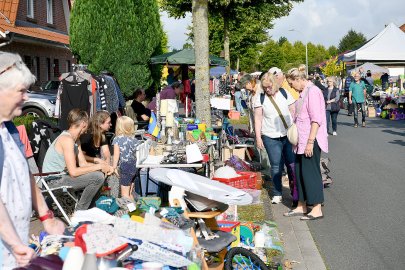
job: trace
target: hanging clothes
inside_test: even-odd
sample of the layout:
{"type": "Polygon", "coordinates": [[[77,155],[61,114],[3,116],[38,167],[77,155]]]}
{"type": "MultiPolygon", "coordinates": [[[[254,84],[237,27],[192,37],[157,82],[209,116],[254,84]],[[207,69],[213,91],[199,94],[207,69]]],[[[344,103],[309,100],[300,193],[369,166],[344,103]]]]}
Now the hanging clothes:
{"type": "Polygon", "coordinates": [[[104,77],[107,81],[107,85],[111,86],[115,91],[118,101],[118,108],[120,109],[124,109],[125,107],[125,100],[122,93],[117,81],[116,80],[114,77],[107,75],[103,75],[104,77]]]}
{"type": "Polygon", "coordinates": [[[103,78],[105,82],[104,87],[103,85],[107,106],[107,110],[110,114],[114,112],[117,112],[119,108],[119,101],[118,96],[115,89],[115,85],[114,81],[110,76],[102,75],[103,78]]]}
{"type": "Polygon", "coordinates": [[[67,117],[69,113],[72,109],[78,108],[87,112],[90,113],[90,105],[89,98],[90,94],[88,90],[89,83],[87,80],[79,81],[76,77],[71,81],[67,80],[71,77],[67,77],[61,81],[62,87],[62,92],[60,96],[60,100],[61,106],[60,114],[59,125],[62,130],[68,129],[67,117]]]}

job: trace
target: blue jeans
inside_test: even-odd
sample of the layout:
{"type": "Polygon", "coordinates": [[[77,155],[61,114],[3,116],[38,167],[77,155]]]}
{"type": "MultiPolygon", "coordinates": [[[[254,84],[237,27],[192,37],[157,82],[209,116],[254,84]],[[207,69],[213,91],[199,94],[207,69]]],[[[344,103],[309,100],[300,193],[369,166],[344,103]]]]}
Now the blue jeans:
{"type": "Polygon", "coordinates": [[[327,126],[328,133],[333,133],[330,130],[330,121],[332,126],[332,131],[336,132],[337,130],[337,120],[338,112],[331,112],[330,110],[326,110],[327,126]]]}
{"type": "Polygon", "coordinates": [[[362,116],[362,122],[365,122],[365,103],[359,103],[353,102],[354,106],[354,123],[357,124],[358,124],[358,112],[359,108],[361,108],[362,116]]]}
{"type": "MultiPolygon", "coordinates": [[[[294,170],[289,170],[290,166],[289,165],[295,163],[295,156],[292,150],[292,145],[288,140],[286,136],[279,138],[272,138],[262,135],[262,140],[267,153],[269,158],[271,169],[271,176],[273,183],[273,187],[272,191],[274,196],[282,196],[282,183],[281,181],[284,162],[287,166],[288,172],[292,171],[294,170]]],[[[295,175],[289,175],[289,179],[295,179],[295,175]]]]}
{"type": "Polygon", "coordinates": [[[243,106],[242,108],[242,104],[241,101],[242,103],[241,95],[242,97],[241,91],[236,91],[234,95],[235,96],[235,100],[236,110],[241,113],[242,116],[244,113],[243,106]]]}

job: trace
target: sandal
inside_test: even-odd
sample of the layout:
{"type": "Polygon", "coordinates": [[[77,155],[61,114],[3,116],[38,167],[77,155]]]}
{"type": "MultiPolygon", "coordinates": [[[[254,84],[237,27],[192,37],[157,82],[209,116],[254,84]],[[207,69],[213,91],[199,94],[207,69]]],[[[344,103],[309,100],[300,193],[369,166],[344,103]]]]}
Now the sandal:
{"type": "Polygon", "coordinates": [[[302,216],[306,215],[306,213],[300,212],[296,212],[292,210],[290,210],[290,211],[283,214],[283,216],[287,217],[302,216]]]}
{"type": "Polygon", "coordinates": [[[315,217],[309,214],[309,215],[304,216],[300,218],[300,220],[305,221],[312,220],[316,220],[321,219],[325,216],[322,215],[322,216],[315,217]]]}

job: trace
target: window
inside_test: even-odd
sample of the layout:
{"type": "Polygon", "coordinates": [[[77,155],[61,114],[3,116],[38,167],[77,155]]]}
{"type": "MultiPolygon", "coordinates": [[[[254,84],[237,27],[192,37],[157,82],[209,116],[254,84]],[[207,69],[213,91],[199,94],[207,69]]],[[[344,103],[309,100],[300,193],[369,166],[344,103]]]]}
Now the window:
{"type": "Polygon", "coordinates": [[[54,59],[53,68],[54,77],[58,78],[60,76],[59,61],[58,59],[54,59]]]}
{"type": "Polygon", "coordinates": [[[53,24],[53,0],[46,0],[47,6],[47,23],[49,24],[53,24]]]}
{"type": "Polygon", "coordinates": [[[31,56],[24,56],[24,62],[28,68],[28,69],[32,71],[32,64],[33,64],[31,56]]]}
{"type": "Polygon", "coordinates": [[[46,59],[47,67],[47,81],[51,80],[51,59],[49,58],[46,59]]]}
{"type": "Polygon", "coordinates": [[[34,0],[27,0],[27,17],[34,18],[34,0]]]}
{"type": "Polygon", "coordinates": [[[71,62],[70,60],[66,60],[66,72],[71,72],[71,67],[72,69],[71,62]]]}

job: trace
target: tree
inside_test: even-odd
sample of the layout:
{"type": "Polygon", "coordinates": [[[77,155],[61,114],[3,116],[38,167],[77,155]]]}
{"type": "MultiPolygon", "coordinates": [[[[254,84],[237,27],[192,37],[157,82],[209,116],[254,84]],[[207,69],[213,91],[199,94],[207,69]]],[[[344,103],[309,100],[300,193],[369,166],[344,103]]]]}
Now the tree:
{"type": "Polygon", "coordinates": [[[341,74],[341,73],[344,69],[344,65],[343,61],[338,62],[338,60],[337,56],[331,58],[326,62],[325,66],[321,67],[320,68],[323,74],[327,75],[328,76],[337,76],[341,74]]]}
{"type": "MultiPolygon", "coordinates": [[[[222,19],[222,27],[213,28],[221,34],[213,34],[222,41],[224,51],[225,59],[230,62],[230,47],[231,37],[242,37],[241,39],[254,36],[272,27],[271,20],[287,15],[292,7],[292,2],[300,2],[303,0],[209,0],[209,5],[210,21],[213,17],[217,20],[222,19]],[[241,27],[241,24],[247,21],[249,19],[249,23],[248,27],[241,27]],[[250,29],[254,29],[249,33],[252,35],[240,35],[250,29]],[[242,28],[242,30],[236,33],[231,27],[238,28],[242,28]]],[[[186,12],[190,11],[191,5],[191,0],[161,0],[162,7],[168,12],[170,16],[177,17],[184,17],[186,12]]],[[[250,46],[243,46],[246,48],[250,46]]]]}
{"type": "Polygon", "coordinates": [[[354,31],[352,28],[344,37],[340,40],[338,48],[339,53],[346,52],[344,51],[352,50],[364,44],[367,40],[365,36],[362,33],[354,31]]]}
{"type": "Polygon", "coordinates": [[[334,46],[333,45],[328,48],[328,53],[330,57],[337,56],[339,54],[338,49],[334,46]]]}
{"type": "MultiPolygon", "coordinates": [[[[127,96],[131,95],[134,89],[139,87],[148,88],[152,85],[153,79],[151,71],[152,67],[148,63],[151,55],[161,53],[164,46],[164,41],[157,0],[122,0],[118,1],[100,0],[94,1],[76,0],[71,14],[70,43],[73,53],[77,56],[80,62],[89,65],[89,69],[96,73],[106,69],[113,72],[120,83],[123,93],[127,96]],[[148,14],[148,16],[139,16],[139,14],[148,14]]],[[[155,69],[154,76],[161,78],[160,74],[155,69]]]]}
{"type": "Polygon", "coordinates": [[[204,119],[209,127],[211,126],[211,119],[209,83],[209,57],[208,24],[208,0],[193,0],[192,10],[193,16],[193,22],[195,46],[195,57],[196,61],[195,65],[196,85],[196,89],[198,89],[195,94],[197,103],[196,106],[196,114],[197,118],[202,120],[204,119]]]}

